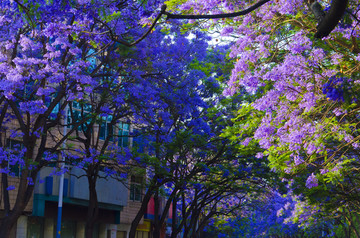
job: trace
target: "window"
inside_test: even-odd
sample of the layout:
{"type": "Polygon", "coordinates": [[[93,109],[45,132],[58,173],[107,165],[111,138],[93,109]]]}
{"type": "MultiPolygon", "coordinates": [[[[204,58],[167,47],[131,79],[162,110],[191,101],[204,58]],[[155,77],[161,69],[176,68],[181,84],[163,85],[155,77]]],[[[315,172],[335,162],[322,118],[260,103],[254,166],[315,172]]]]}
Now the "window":
{"type": "Polygon", "coordinates": [[[27,238],[32,238],[36,237],[39,238],[43,238],[44,236],[43,232],[44,226],[44,218],[42,217],[35,217],[29,216],[27,219],[27,238]]]}
{"type": "MultiPolygon", "coordinates": [[[[53,109],[49,116],[49,118],[54,120],[55,119],[57,118],[57,115],[60,109],[60,103],[57,103],[53,109]]],[[[57,95],[57,93],[53,95],[52,94],[51,98],[47,98],[47,101],[45,101],[45,104],[48,108],[52,102],[53,102],[57,95]]]]}
{"type": "Polygon", "coordinates": [[[136,236],[134,237],[139,238],[149,238],[149,232],[145,231],[136,231],[136,236]]]}
{"type": "Polygon", "coordinates": [[[59,113],[60,108],[60,104],[59,103],[57,104],[56,105],[53,109],[50,115],[51,120],[52,119],[56,119],[57,115],[58,111],[59,113]]]}
{"type": "Polygon", "coordinates": [[[155,140],[154,136],[150,135],[144,130],[143,131],[141,130],[133,129],[132,133],[133,137],[132,146],[136,149],[138,153],[145,153],[149,155],[154,155],[155,153],[155,140]]]}
{"type": "Polygon", "coordinates": [[[129,145],[129,135],[130,125],[126,123],[121,122],[119,123],[118,140],[118,146],[122,148],[127,148],[129,145]]]}
{"type": "Polygon", "coordinates": [[[143,231],[136,231],[136,238],[149,238],[149,232],[143,231]]]}
{"type": "Polygon", "coordinates": [[[113,116],[106,116],[108,117],[103,117],[100,125],[99,136],[100,139],[103,140],[107,139],[109,136],[109,140],[112,141],[113,141],[114,128],[115,127],[111,125],[112,117],[113,116]]]}
{"type": "Polygon", "coordinates": [[[10,139],[8,139],[7,142],[7,147],[15,152],[18,151],[20,151],[23,147],[23,143],[21,141],[10,139]]]}
{"type": "Polygon", "coordinates": [[[141,201],[142,199],[142,177],[133,175],[132,177],[131,175],[130,186],[130,200],[135,201],[141,201]]]}
{"type": "Polygon", "coordinates": [[[90,49],[88,52],[86,57],[88,58],[86,59],[88,63],[89,62],[90,64],[89,69],[93,70],[94,69],[95,69],[97,64],[96,61],[97,61],[96,58],[96,51],[94,49],[90,49]]]}
{"type": "MultiPolygon", "coordinates": [[[[76,221],[68,220],[65,220],[61,221],[61,237],[71,238],[75,238],[76,236],[76,221]]],[[[56,237],[56,229],[54,229],[54,233],[53,237],[56,237]]]]}
{"type": "Polygon", "coordinates": [[[117,231],[117,236],[115,237],[120,238],[126,238],[127,236],[126,235],[126,231],[117,231]]]}
{"type": "Polygon", "coordinates": [[[133,132],[134,137],[133,138],[133,143],[132,141],[133,148],[136,148],[137,152],[140,153],[144,153],[145,151],[145,145],[146,147],[145,139],[145,135],[138,130],[134,129],[133,132]]]}
{"type": "MultiPolygon", "coordinates": [[[[90,116],[91,109],[91,105],[74,101],[72,104],[72,108],[70,108],[68,109],[67,120],[68,128],[72,128],[74,125],[83,119],[83,117],[86,117],[90,116]]],[[[79,125],[77,130],[81,131],[81,130],[85,131],[87,129],[86,127],[91,120],[91,117],[89,117],[89,119],[83,124],[79,125]]]]}

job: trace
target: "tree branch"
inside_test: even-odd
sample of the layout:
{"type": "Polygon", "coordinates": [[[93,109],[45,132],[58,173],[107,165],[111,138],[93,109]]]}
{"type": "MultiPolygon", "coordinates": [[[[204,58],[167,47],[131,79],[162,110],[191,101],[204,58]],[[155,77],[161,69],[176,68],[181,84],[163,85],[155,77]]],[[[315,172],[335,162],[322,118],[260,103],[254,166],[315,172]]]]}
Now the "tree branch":
{"type": "MultiPolygon", "coordinates": [[[[306,0],[307,3],[310,9],[313,13],[315,17],[318,22],[317,31],[314,36],[317,38],[322,38],[328,36],[330,33],[336,26],[344,14],[348,4],[348,0],[333,0],[330,9],[326,15],[321,6],[317,1],[313,0],[306,0]]],[[[230,18],[245,15],[251,12],[260,7],[271,0],[262,0],[247,9],[238,12],[230,13],[219,14],[207,15],[187,15],[173,14],[165,11],[163,14],[167,16],[167,19],[209,19],[230,18]]],[[[161,16],[161,14],[157,17],[161,16]]]]}
{"type": "Polygon", "coordinates": [[[24,9],[25,13],[29,19],[31,23],[32,28],[36,27],[35,26],[35,24],[32,19],[30,12],[30,10],[26,7],[18,0],[14,0],[19,6],[19,7],[24,9]]]}
{"type": "Polygon", "coordinates": [[[246,9],[242,11],[231,13],[218,14],[208,15],[185,15],[173,14],[165,11],[164,14],[165,15],[167,16],[167,19],[212,19],[227,18],[231,18],[239,16],[245,15],[253,11],[266,3],[270,1],[271,0],[262,0],[247,9],[246,9]]]}
{"type": "Polygon", "coordinates": [[[316,38],[322,38],[328,36],[331,32],[337,25],[341,19],[345,12],[348,4],[348,0],[333,0],[331,4],[330,10],[325,14],[322,9],[320,5],[320,4],[315,1],[308,1],[312,3],[310,3],[310,10],[314,13],[315,17],[318,22],[317,31],[314,36],[316,38]]]}
{"type": "Polygon", "coordinates": [[[140,38],[135,41],[131,43],[128,42],[124,40],[118,39],[118,36],[113,35],[112,30],[104,23],[99,20],[97,20],[106,26],[104,27],[107,27],[112,39],[116,42],[124,45],[129,47],[133,46],[137,44],[147,37],[151,32],[162,15],[165,14],[166,6],[167,5],[163,5],[160,12],[150,27],[140,38]]]}

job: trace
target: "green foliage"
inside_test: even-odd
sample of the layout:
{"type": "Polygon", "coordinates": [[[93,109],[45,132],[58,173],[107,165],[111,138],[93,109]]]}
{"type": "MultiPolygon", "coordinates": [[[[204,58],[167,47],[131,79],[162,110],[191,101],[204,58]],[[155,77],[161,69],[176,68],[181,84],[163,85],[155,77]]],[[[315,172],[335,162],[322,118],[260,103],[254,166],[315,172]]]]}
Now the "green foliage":
{"type": "Polygon", "coordinates": [[[223,137],[230,139],[232,143],[236,144],[236,148],[240,151],[241,154],[246,155],[253,155],[258,152],[262,151],[258,145],[258,141],[252,138],[254,132],[260,122],[263,113],[259,111],[255,111],[251,104],[247,103],[243,103],[237,111],[234,119],[232,119],[232,125],[225,128],[222,134],[223,137]],[[251,137],[251,141],[247,144],[242,144],[245,140],[249,140],[251,137]]]}
{"type": "Polygon", "coordinates": [[[103,20],[106,22],[108,22],[121,18],[122,14],[121,16],[121,12],[113,12],[112,14],[108,15],[104,15],[103,20]]]}
{"type": "Polygon", "coordinates": [[[186,3],[188,1],[186,0],[167,0],[169,1],[165,1],[164,4],[166,4],[167,8],[168,11],[175,10],[182,4],[186,3]]]}

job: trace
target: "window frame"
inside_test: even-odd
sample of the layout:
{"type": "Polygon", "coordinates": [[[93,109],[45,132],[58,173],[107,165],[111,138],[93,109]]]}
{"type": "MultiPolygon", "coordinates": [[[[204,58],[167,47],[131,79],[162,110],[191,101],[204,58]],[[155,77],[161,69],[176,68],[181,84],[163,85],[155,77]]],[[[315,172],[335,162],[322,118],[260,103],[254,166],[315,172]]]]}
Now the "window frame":
{"type": "MultiPolygon", "coordinates": [[[[91,115],[91,104],[87,104],[81,105],[81,103],[77,101],[72,101],[71,104],[73,105],[67,107],[66,124],[67,128],[73,128],[76,121],[80,120],[82,120],[82,113],[84,117],[87,117],[90,113],[91,115]],[[74,123],[73,121],[73,119],[77,119],[76,120],[74,123]]],[[[82,124],[78,125],[77,131],[84,131],[84,127],[82,127],[86,125],[87,121],[86,121],[82,124]]]]}
{"type": "Polygon", "coordinates": [[[118,125],[118,139],[117,143],[120,148],[126,148],[130,147],[130,124],[128,123],[123,122],[119,122],[118,125]]]}
{"type": "Polygon", "coordinates": [[[111,115],[105,117],[102,117],[101,123],[99,125],[99,132],[98,130],[99,135],[98,135],[100,140],[106,140],[109,136],[109,141],[114,141],[115,130],[115,126],[113,125],[111,125],[112,119],[113,119],[111,115]],[[112,132],[112,136],[110,136],[111,134],[112,132]]]}
{"type": "Polygon", "coordinates": [[[144,177],[140,176],[131,175],[130,180],[130,188],[129,186],[130,193],[129,200],[132,201],[137,201],[141,202],[142,200],[143,178],[144,177]]]}

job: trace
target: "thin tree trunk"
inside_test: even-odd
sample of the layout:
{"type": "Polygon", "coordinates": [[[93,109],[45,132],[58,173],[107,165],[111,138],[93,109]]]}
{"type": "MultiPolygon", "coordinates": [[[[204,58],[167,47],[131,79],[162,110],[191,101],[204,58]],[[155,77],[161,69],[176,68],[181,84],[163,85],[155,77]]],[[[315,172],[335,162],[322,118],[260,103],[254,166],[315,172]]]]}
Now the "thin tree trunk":
{"type": "MultiPolygon", "coordinates": [[[[10,209],[9,193],[7,189],[9,185],[8,184],[8,174],[4,173],[2,173],[1,180],[2,188],[2,192],[4,204],[4,208],[5,216],[9,215],[10,209]]],[[[0,131],[2,131],[3,120],[4,120],[7,111],[8,105],[9,104],[5,104],[0,115],[0,131]]],[[[3,142],[2,144],[3,133],[0,133],[0,147],[4,147],[3,142]]],[[[8,166],[8,162],[3,161],[1,167],[1,168],[5,168],[8,166]]],[[[3,96],[0,100],[2,104],[4,98],[3,96]]],[[[5,135],[5,139],[6,137],[6,133],[4,133],[5,135]]]]}
{"type": "Polygon", "coordinates": [[[2,173],[2,192],[4,204],[4,208],[5,216],[7,216],[9,214],[10,210],[10,204],[9,193],[7,189],[9,185],[8,182],[8,174],[4,173],[2,173]]]}
{"type": "MultiPolygon", "coordinates": [[[[190,223],[188,227],[187,217],[182,218],[186,220],[182,220],[184,221],[184,237],[187,238],[189,233],[189,230],[191,226],[191,225],[190,223]]],[[[183,215],[187,214],[186,213],[186,209],[185,206],[186,208],[185,200],[185,196],[186,195],[182,194],[182,202],[183,206],[182,204],[183,208],[182,206],[183,211],[183,215]]]]}
{"type": "Polygon", "coordinates": [[[171,238],[176,238],[176,237],[179,232],[177,232],[177,213],[176,215],[177,211],[177,196],[175,195],[173,199],[172,216],[172,227],[171,238]]]}
{"type": "Polygon", "coordinates": [[[18,219],[22,213],[25,209],[31,197],[33,192],[34,186],[28,184],[28,176],[29,172],[28,170],[24,170],[21,175],[20,178],[20,182],[18,190],[18,192],[15,204],[11,211],[9,211],[8,215],[1,219],[0,224],[0,237],[3,238],[9,238],[12,229],[15,225],[18,219]]]}
{"type": "Polygon", "coordinates": [[[192,212],[190,223],[190,228],[189,233],[190,237],[195,238],[196,238],[196,232],[198,224],[199,214],[200,216],[200,211],[198,209],[194,209],[192,212]]]}
{"type": "Polygon", "coordinates": [[[88,176],[89,188],[89,204],[87,213],[87,217],[85,229],[85,234],[86,238],[92,238],[94,226],[97,220],[99,211],[98,204],[98,199],[96,189],[96,181],[97,175],[92,174],[91,176],[88,176]]]}
{"type": "Polygon", "coordinates": [[[156,190],[154,194],[154,223],[153,238],[160,238],[160,234],[161,224],[159,224],[159,215],[160,203],[158,190],[156,190]]]}
{"type": "Polygon", "coordinates": [[[145,194],[140,208],[138,212],[132,222],[131,225],[129,233],[129,238],[135,238],[136,234],[136,230],[139,223],[146,212],[148,203],[154,190],[154,187],[150,187],[145,194]]]}

